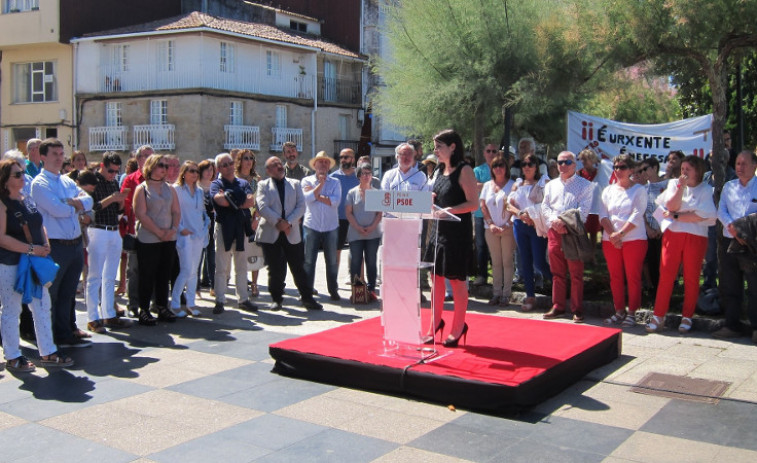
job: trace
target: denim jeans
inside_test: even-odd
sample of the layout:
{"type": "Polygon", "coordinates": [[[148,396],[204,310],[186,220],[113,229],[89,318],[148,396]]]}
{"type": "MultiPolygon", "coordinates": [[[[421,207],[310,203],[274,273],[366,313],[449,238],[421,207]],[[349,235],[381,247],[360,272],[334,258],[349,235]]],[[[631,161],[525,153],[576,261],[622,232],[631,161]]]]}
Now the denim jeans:
{"type": "Polygon", "coordinates": [[[116,312],[114,306],[114,293],[115,281],[121,256],[122,238],[116,229],[112,231],[89,227],[87,233],[89,238],[88,253],[89,272],[87,277],[86,294],[86,304],[89,321],[112,318],[116,318],[116,312]]]}
{"type": "Polygon", "coordinates": [[[380,242],[380,237],[374,239],[350,241],[349,245],[350,249],[350,280],[354,281],[355,276],[360,276],[363,259],[365,260],[367,282],[367,288],[370,292],[375,290],[377,271],[377,253],[380,242]]]}
{"type": "Polygon", "coordinates": [[[523,279],[527,297],[535,297],[534,276],[534,267],[540,272],[545,280],[553,278],[546,260],[547,243],[547,239],[538,236],[534,227],[526,225],[523,221],[516,219],[514,222],[514,235],[518,251],[516,255],[518,260],[518,267],[520,275],[523,279]]]}
{"type": "Polygon", "coordinates": [[[173,286],[171,296],[171,309],[179,309],[181,305],[180,302],[182,292],[186,288],[186,306],[190,308],[195,306],[195,300],[197,285],[197,270],[199,266],[203,249],[203,240],[191,238],[187,236],[179,236],[177,240],[176,247],[179,259],[180,271],[173,286]]]}
{"type": "Polygon", "coordinates": [[[331,231],[321,232],[316,231],[307,227],[303,227],[304,236],[305,258],[304,266],[309,285],[313,287],[315,275],[315,268],[319,247],[323,247],[326,267],[327,287],[330,295],[338,295],[338,291],[337,278],[338,270],[336,254],[338,237],[338,227],[331,231]]]}

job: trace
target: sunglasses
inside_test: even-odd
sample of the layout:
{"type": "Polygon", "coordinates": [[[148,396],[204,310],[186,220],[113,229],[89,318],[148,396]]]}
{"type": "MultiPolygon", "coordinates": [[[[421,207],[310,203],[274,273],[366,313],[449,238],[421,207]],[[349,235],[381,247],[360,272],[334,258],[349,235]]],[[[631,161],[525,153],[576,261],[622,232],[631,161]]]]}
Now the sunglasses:
{"type": "Polygon", "coordinates": [[[572,160],[558,160],[557,163],[561,166],[565,165],[568,166],[572,165],[575,162],[572,160]]]}
{"type": "Polygon", "coordinates": [[[353,159],[353,157],[351,156],[340,156],[339,159],[353,159]]]}
{"type": "Polygon", "coordinates": [[[168,165],[163,163],[157,163],[156,166],[158,168],[168,169],[168,165]]]}
{"type": "Polygon", "coordinates": [[[225,168],[233,165],[233,163],[229,162],[225,162],[227,163],[220,163],[218,166],[219,169],[225,168]]]}
{"type": "Polygon", "coordinates": [[[16,171],[11,174],[11,177],[18,179],[23,177],[24,173],[23,171],[16,171]]]}
{"type": "Polygon", "coordinates": [[[613,166],[613,169],[617,171],[623,171],[629,169],[629,166],[625,165],[617,165],[613,166]]]}
{"type": "Polygon", "coordinates": [[[531,162],[522,162],[521,165],[521,167],[535,167],[536,165],[535,163],[531,162]]]}
{"type": "Polygon", "coordinates": [[[503,164],[493,164],[492,167],[492,169],[499,168],[503,168],[507,167],[503,164]]]}
{"type": "Polygon", "coordinates": [[[245,156],[241,158],[243,159],[241,160],[246,161],[251,161],[255,158],[249,156],[245,156]]]}
{"type": "Polygon", "coordinates": [[[186,172],[188,173],[197,174],[200,172],[196,169],[188,169],[186,172]]]}

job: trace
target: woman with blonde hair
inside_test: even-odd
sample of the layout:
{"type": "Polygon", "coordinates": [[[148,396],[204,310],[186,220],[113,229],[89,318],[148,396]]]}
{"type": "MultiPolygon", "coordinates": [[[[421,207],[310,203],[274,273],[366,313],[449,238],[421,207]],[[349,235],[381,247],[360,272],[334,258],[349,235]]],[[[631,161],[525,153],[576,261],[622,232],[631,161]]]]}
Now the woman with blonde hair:
{"type": "MultiPolygon", "coordinates": [[[[251,150],[245,149],[237,149],[230,152],[234,159],[235,171],[236,176],[245,180],[249,183],[254,196],[255,195],[260,177],[256,171],[256,160],[255,155],[251,150]]],[[[250,237],[253,237],[260,218],[255,206],[249,210],[248,216],[250,223],[249,231],[252,231],[250,237]]],[[[257,285],[259,270],[251,270],[251,281],[250,296],[255,297],[259,296],[259,291],[257,285]]],[[[254,251],[255,244],[246,247],[246,249],[254,251]]]]}
{"type": "Polygon", "coordinates": [[[173,186],[176,192],[181,212],[176,244],[179,260],[180,270],[172,289],[171,300],[171,308],[178,317],[184,317],[188,313],[194,316],[201,315],[195,303],[197,280],[197,273],[203,249],[207,244],[209,219],[205,211],[205,204],[203,190],[198,186],[199,170],[197,163],[191,160],[184,162],[180,169],[178,180],[173,186]],[[186,288],[186,313],[181,307],[181,293],[186,288]]]}

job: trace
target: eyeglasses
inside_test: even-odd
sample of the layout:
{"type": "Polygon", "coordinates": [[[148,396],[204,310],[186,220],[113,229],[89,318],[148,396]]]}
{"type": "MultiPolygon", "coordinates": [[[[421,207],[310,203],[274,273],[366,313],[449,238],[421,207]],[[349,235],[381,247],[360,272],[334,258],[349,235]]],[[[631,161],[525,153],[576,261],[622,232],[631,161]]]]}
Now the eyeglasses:
{"type": "Polygon", "coordinates": [[[572,160],[557,160],[557,164],[561,166],[565,165],[568,166],[572,165],[575,162],[572,160]]]}
{"type": "Polygon", "coordinates": [[[107,169],[107,172],[111,174],[116,174],[120,172],[120,169],[107,169]]]}
{"type": "Polygon", "coordinates": [[[535,167],[536,165],[535,163],[531,162],[522,162],[521,165],[521,167],[535,167]]]}
{"type": "Polygon", "coordinates": [[[225,168],[233,165],[233,163],[229,162],[225,162],[227,163],[220,163],[218,166],[219,169],[225,168]]]}
{"type": "Polygon", "coordinates": [[[16,171],[11,174],[11,177],[18,179],[23,177],[24,173],[23,171],[16,171]]]}
{"type": "Polygon", "coordinates": [[[626,165],[614,165],[613,168],[614,170],[619,171],[624,171],[630,168],[626,165]]]}
{"type": "Polygon", "coordinates": [[[197,174],[200,172],[196,169],[188,169],[186,172],[188,173],[197,174]]]}
{"type": "Polygon", "coordinates": [[[254,160],[254,158],[249,156],[246,156],[242,157],[242,160],[245,161],[250,161],[254,160]]]}
{"type": "Polygon", "coordinates": [[[158,168],[168,169],[168,165],[163,163],[157,163],[156,166],[158,168]]]}
{"type": "Polygon", "coordinates": [[[372,176],[372,172],[370,171],[364,170],[359,173],[360,176],[364,176],[368,175],[372,176]]]}

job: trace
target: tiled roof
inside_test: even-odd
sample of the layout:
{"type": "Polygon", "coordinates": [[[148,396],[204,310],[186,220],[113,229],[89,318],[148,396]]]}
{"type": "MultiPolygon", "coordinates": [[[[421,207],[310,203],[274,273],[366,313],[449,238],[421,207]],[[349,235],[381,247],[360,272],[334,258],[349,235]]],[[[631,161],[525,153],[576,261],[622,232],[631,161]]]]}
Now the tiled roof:
{"type": "Polygon", "coordinates": [[[128,34],[139,34],[163,31],[180,31],[184,29],[206,28],[286,43],[317,48],[325,52],[356,58],[362,58],[357,53],[317,37],[288,30],[281,29],[271,25],[260,23],[253,23],[224,18],[220,18],[200,12],[192,12],[187,14],[136,25],[87,34],[83,37],[89,38],[128,34]]]}

